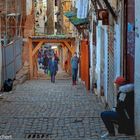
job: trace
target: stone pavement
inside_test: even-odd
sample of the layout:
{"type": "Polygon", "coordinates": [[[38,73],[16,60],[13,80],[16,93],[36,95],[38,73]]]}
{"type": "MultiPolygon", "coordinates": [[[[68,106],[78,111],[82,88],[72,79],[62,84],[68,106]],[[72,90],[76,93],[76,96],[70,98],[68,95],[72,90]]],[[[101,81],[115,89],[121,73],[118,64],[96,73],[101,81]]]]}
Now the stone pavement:
{"type": "MultiPolygon", "coordinates": [[[[58,65],[58,68],[59,70],[56,75],[56,79],[61,80],[68,80],[69,79],[70,80],[71,78],[70,74],[67,73],[63,70],[62,69],[60,65],[58,65]]],[[[38,78],[36,79],[43,80],[50,80],[50,76],[48,76],[48,75],[44,73],[44,70],[39,68],[38,74],[38,78]]]]}
{"type": "MultiPolygon", "coordinates": [[[[78,83],[78,86],[72,86],[70,80],[57,80],[55,84],[50,83],[50,81],[44,80],[33,80],[31,81],[27,81],[23,84],[17,86],[16,90],[11,93],[5,93],[1,99],[0,97],[0,140],[10,139],[15,140],[101,140],[100,135],[107,131],[106,130],[102,121],[100,118],[100,113],[104,110],[100,101],[93,93],[88,93],[82,84],[78,83]]],[[[134,137],[121,136],[117,136],[113,138],[107,138],[104,140],[135,140],[134,137]]]]}

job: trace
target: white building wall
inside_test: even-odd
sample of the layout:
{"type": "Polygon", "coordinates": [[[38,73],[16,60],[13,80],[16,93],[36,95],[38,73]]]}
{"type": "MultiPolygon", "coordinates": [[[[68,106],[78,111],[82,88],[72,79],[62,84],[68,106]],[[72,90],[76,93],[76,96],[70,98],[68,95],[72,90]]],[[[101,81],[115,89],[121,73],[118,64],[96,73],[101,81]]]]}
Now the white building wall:
{"type": "MultiPolygon", "coordinates": [[[[2,50],[0,46],[0,91],[2,88],[2,50]]],[[[0,45],[1,47],[1,43],[0,45]]]]}
{"type": "Polygon", "coordinates": [[[120,69],[121,63],[121,40],[120,36],[121,38],[120,27],[121,27],[120,24],[115,24],[115,31],[114,40],[115,38],[114,43],[114,58],[115,66],[114,64],[115,70],[114,68],[115,72],[115,78],[121,75],[120,71],[121,73],[121,67],[120,69]]]}
{"type": "Polygon", "coordinates": [[[101,71],[100,67],[101,63],[101,59],[99,58],[101,58],[100,53],[101,55],[101,28],[100,24],[96,27],[97,33],[96,31],[97,35],[96,34],[97,38],[97,42],[96,40],[97,43],[96,46],[97,44],[96,55],[96,70],[95,68],[96,75],[97,77],[96,76],[97,82],[97,93],[100,94],[101,87],[100,84],[101,86],[100,75],[101,71]]]}
{"type": "Polygon", "coordinates": [[[2,87],[2,51],[1,44],[2,46],[1,41],[1,14],[0,17],[0,91],[2,87]]]}
{"type": "Polygon", "coordinates": [[[97,93],[100,94],[101,90],[101,86],[103,86],[105,100],[107,103],[107,95],[108,91],[107,87],[108,81],[108,35],[107,26],[102,26],[99,22],[99,25],[97,27],[97,39],[96,43],[97,41],[96,52],[96,68],[95,72],[96,70],[97,88],[97,93]]]}
{"type": "MultiPolygon", "coordinates": [[[[76,48],[76,52],[77,52],[79,59],[80,57],[80,42],[81,40],[78,35],[76,38],[75,44],[76,48]]],[[[80,68],[78,71],[78,81],[82,82],[81,81],[81,78],[79,76],[79,72],[80,68]]]]}
{"type": "Polygon", "coordinates": [[[87,18],[89,5],[89,1],[87,0],[77,0],[76,3],[77,13],[77,17],[79,18],[83,18],[81,19],[86,18],[87,18]]]}
{"type": "Polygon", "coordinates": [[[93,43],[93,18],[94,14],[92,13],[91,27],[89,34],[90,40],[89,44],[90,46],[90,87],[92,91],[93,85],[93,46],[94,48],[93,43]]]}
{"type": "Polygon", "coordinates": [[[108,37],[107,26],[105,26],[104,29],[104,38],[105,36],[104,41],[104,49],[105,47],[104,52],[105,50],[104,55],[104,93],[106,102],[107,102],[107,98],[108,94],[107,96],[108,92],[108,87],[107,89],[108,85],[108,37]]]}
{"type": "Polygon", "coordinates": [[[135,45],[135,126],[136,134],[138,137],[139,140],[140,138],[140,25],[139,27],[140,23],[140,2],[139,0],[135,0],[135,4],[136,2],[135,7],[135,30],[136,34],[135,43],[136,47],[135,45]]]}

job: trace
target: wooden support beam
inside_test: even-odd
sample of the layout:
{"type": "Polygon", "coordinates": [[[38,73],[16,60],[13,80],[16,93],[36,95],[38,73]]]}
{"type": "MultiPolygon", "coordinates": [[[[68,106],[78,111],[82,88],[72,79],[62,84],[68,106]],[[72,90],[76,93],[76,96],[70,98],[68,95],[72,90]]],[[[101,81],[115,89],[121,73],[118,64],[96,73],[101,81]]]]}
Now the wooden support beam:
{"type": "Polygon", "coordinates": [[[44,43],[60,43],[64,41],[68,41],[68,42],[76,40],[74,39],[57,39],[59,40],[55,39],[32,39],[32,42],[37,42],[44,41],[44,43]]]}
{"type": "Polygon", "coordinates": [[[33,58],[34,58],[34,75],[33,75],[35,78],[36,80],[38,77],[38,54],[36,53],[33,58]]]}
{"type": "Polygon", "coordinates": [[[35,54],[39,49],[44,42],[42,39],[37,45],[33,51],[32,55],[34,56],[35,54]]]}
{"type": "Polygon", "coordinates": [[[73,49],[73,53],[76,52],[76,45],[74,40],[73,42],[72,40],[71,45],[73,49]]]}
{"type": "Polygon", "coordinates": [[[33,78],[33,57],[32,52],[33,54],[32,47],[32,40],[33,39],[29,38],[29,70],[30,74],[29,72],[30,80],[33,78]]]}
{"type": "Polygon", "coordinates": [[[64,41],[65,46],[70,50],[71,53],[72,51],[71,47],[68,42],[64,41]]]}
{"type": "Polygon", "coordinates": [[[64,43],[61,43],[61,45],[63,48],[66,47],[64,43]]]}
{"type": "Polygon", "coordinates": [[[33,79],[35,75],[35,78],[39,77],[38,76],[37,70],[38,72],[37,63],[37,52],[43,43],[57,43],[61,44],[61,46],[65,49],[67,48],[72,55],[75,51],[74,40],[75,39],[69,40],[71,39],[65,40],[66,39],[61,40],[53,39],[54,40],[50,39],[51,40],[43,39],[38,39],[38,42],[37,40],[33,40],[30,36],[28,40],[29,46],[28,45],[29,49],[29,69],[30,67],[29,71],[30,79],[33,79]],[[33,43],[36,43],[34,42],[38,43],[34,49],[33,48],[33,43]]]}
{"type": "Polygon", "coordinates": [[[62,65],[63,69],[64,71],[65,69],[65,62],[68,54],[67,53],[68,48],[65,46],[63,49],[63,67],[62,65]]]}
{"type": "Polygon", "coordinates": [[[75,51],[74,47],[71,47],[71,46],[68,42],[64,41],[64,42],[66,46],[70,51],[72,53],[72,55],[75,51]]]}

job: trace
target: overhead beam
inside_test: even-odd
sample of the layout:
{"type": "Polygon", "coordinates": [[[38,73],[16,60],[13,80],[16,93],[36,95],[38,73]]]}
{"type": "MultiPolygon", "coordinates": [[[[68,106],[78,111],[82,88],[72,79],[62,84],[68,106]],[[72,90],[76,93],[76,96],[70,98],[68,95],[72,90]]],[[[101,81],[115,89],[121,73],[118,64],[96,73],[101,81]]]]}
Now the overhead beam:
{"type": "Polygon", "coordinates": [[[57,39],[59,40],[55,39],[32,39],[32,42],[37,42],[44,41],[44,43],[60,43],[64,41],[69,41],[67,42],[74,41],[74,39],[57,39]]]}

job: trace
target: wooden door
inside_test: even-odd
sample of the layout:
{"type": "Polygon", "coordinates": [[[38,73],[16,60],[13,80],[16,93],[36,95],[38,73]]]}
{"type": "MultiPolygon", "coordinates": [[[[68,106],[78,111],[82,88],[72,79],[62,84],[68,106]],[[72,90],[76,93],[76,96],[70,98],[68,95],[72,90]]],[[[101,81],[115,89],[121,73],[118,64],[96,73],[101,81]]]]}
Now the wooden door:
{"type": "Polygon", "coordinates": [[[90,84],[89,69],[90,62],[89,59],[89,50],[88,41],[87,40],[83,40],[82,39],[81,44],[80,55],[81,53],[80,61],[81,65],[80,69],[81,73],[81,78],[84,82],[85,80],[86,89],[89,90],[90,88],[90,84]]]}

